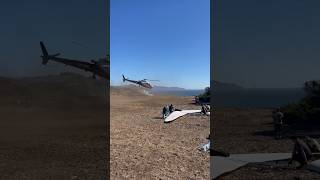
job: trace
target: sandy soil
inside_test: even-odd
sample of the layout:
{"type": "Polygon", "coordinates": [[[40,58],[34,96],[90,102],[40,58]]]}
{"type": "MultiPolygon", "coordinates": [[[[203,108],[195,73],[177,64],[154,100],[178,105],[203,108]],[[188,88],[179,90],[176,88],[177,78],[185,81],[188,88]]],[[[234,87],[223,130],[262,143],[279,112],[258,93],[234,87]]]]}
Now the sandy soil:
{"type": "MultiPolygon", "coordinates": [[[[272,111],[271,109],[257,109],[235,108],[216,108],[214,112],[214,145],[215,149],[222,150],[231,153],[263,153],[292,152],[293,148],[293,142],[289,139],[275,140],[273,136],[272,111]]],[[[273,168],[263,167],[259,168],[255,167],[246,166],[225,176],[220,179],[320,179],[320,175],[316,173],[303,169],[298,170],[290,169],[273,168]]]]}
{"type": "Polygon", "coordinates": [[[41,179],[90,179],[94,180],[107,178],[107,136],[106,125],[107,113],[105,97],[95,97],[90,95],[91,87],[99,89],[94,80],[76,76],[69,76],[45,77],[40,78],[19,80],[5,79],[0,79],[0,112],[1,116],[0,125],[0,179],[30,179],[34,180],[41,179]]]}
{"type": "Polygon", "coordinates": [[[200,107],[192,104],[192,97],[146,96],[125,90],[113,89],[111,91],[111,151],[111,179],[209,179],[209,154],[196,149],[208,140],[204,139],[208,136],[210,127],[209,117],[188,115],[168,124],[164,124],[160,116],[162,108],[165,104],[174,104],[177,108],[184,109],[200,109],[200,107]]]}

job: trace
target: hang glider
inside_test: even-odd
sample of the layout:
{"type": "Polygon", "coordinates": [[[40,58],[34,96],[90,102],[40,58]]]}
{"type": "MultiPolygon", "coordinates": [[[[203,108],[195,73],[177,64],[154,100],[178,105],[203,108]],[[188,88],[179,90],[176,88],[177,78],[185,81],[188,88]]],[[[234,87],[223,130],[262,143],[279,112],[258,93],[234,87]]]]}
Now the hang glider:
{"type": "Polygon", "coordinates": [[[215,156],[211,156],[210,159],[211,179],[217,179],[222,176],[226,174],[234,171],[241,167],[242,167],[250,163],[264,163],[262,162],[281,160],[290,159],[292,155],[291,153],[259,153],[255,154],[232,154],[228,157],[215,156]]]}
{"type": "Polygon", "coordinates": [[[316,160],[312,162],[307,166],[307,168],[308,170],[313,171],[319,173],[320,173],[320,160],[316,160]]]}
{"type": "MultiPolygon", "coordinates": [[[[210,157],[210,167],[211,171],[210,173],[212,177],[211,179],[217,179],[234,171],[250,163],[262,163],[264,164],[268,162],[275,161],[282,161],[286,162],[286,160],[288,160],[292,157],[292,153],[257,153],[255,154],[231,154],[229,157],[213,156],[210,157]]],[[[319,173],[320,173],[320,160],[316,160],[311,162],[306,166],[306,169],[319,173]]],[[[281,167],[281,163],[275,163],[279,166],[280,165],[281,167]]]]}
{"type": "Polygon", "coordinates": [[[177,119],[178,118],[183,116],[187,114],[197,113],[201,113],[201,110],[182,110],[180,111],[175,111],[168,115],[164,120],[165,123],[171,122],[177,119]]]}
{"type": "Polygon", "coordinates": [[[98,61],[92,60],[89,62],[82,61],[69,59],[60,57],[57,57],[61,54],[60,53],[49,55],[45,46],[43,42],[40,42],[40,46],[42,51],[42,56],[40,56],[42,59],[42,64],[45,65],[47,64],[49,60],[53,61],[67,65],[72,66],[76,68],[81,69],[85,71],[88,71],[93,73],[93,78],[95,79],[97,75],[103,78],[108,79],[110,78],[109,75],[108,71],[109,67],[109,56],[106,58],[99,59],[98,61]]]}

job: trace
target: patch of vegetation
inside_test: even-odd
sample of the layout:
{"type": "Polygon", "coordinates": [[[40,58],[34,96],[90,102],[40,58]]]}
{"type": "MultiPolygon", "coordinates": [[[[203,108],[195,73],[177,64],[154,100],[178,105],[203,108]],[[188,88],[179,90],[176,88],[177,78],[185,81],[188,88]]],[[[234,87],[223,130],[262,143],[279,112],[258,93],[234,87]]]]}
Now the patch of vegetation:
{"type": "Polygon", "coordinates": [[[306,94],[305,97],[298,102],[296,103],[291,103],[281,108],[281,110],[284,114],[284,119],[285,123],[290,124],[310,124],[308,123],[316,124],[320,124],[320,81],[314,81],[306,81],[303,88],[306,94]]]}
{"type": "Polygon", "coordinates": [[[201,103],[199,104],[206,103],[210,103],[210,87],[206,87],[204,93],[201,94],[195,97],[196,99],[196,103],[201,103]]]}

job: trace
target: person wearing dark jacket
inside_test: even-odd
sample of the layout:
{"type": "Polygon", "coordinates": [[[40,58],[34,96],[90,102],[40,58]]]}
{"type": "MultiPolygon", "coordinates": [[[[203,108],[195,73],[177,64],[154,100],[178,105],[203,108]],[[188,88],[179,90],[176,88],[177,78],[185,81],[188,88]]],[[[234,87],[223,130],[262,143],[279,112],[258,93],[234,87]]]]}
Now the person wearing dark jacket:
{"type": "Polygon", "coordinates": [[[280,108],[277,108],[273,113],[274,129],[275,135],[275,139],[281,139],[282,137],[283,120],[284,115],[283,114],[280,110],[280,108]]]}
{"type": "Polygon", "coordinates": [[[176,110],[174,108],[172,103],[169,107],[170,114],[171,113],[176,110]]]}
{"type": "Polygon", "coordinates": [[[168,117],[168,116],[170,113],[168,105],[167,105],[163,107],[162,116],[164,118],[168,117]]]}

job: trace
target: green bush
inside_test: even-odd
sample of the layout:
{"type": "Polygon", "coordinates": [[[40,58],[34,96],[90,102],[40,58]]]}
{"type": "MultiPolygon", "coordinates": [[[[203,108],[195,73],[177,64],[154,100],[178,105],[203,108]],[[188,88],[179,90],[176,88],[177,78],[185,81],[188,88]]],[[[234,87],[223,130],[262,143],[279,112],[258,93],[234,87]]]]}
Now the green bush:
{"type": "Polygon", "coordinates": [[[205,89],[204,93],[200,94],[201,95],[196,96],[196,98],[199,104],[200,103],[210,103],[210,88],[208,87],[206,88],[205,89]]]}
{"type": "Polygon", "coordinates": [[[320,125],[320,81],[306,81],[304,85],[304,90],[306,94],[306,95],[303,99],[296,103],[291,103],[281,108],[284,114],[284,119],[285,123],[292,124],[296,124],[315,123],[319,123],[320,125]]]}

